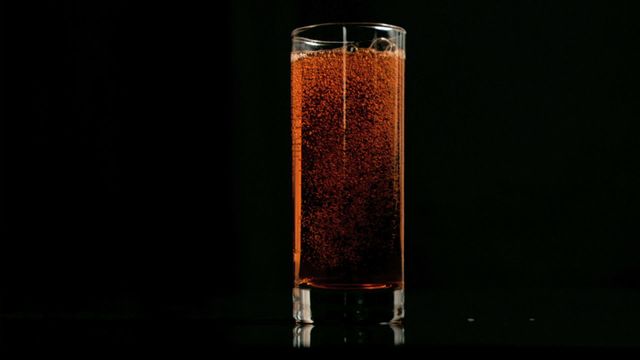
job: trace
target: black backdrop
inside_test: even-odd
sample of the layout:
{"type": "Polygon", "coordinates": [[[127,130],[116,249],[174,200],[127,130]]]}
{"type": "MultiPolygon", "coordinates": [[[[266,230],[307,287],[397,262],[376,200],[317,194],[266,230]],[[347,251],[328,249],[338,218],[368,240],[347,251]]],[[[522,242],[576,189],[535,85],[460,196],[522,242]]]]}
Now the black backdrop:
{"type": "MultiPolygon", "coordinates": [[[[638,190],[637,132],[631,131],[639,94],[636,75],[638,26],[631,7],[580,2],[528,1],[469,2],[359,1],[280,1],[264,2],[217,2],[213,8],[179,3],[136,5],[114,2],[80,2],[22,8],[5,5],[3,66],[4,102],[2,122],[2,311],[68,312],[106,310],[140,315],[208,313],[211,302],[257,292],[287,298],[292,279],[291,240],[289,78],[290,31],[297,26],[330,21],[379,21],[403,26],[407,31],[406,116],[406,277],[408,289],[567,288],[639,288],[640,273],[637,218],[638,190]]],[[[288,317],[289,303],[281,303],[277,315],[288,317]]]]}

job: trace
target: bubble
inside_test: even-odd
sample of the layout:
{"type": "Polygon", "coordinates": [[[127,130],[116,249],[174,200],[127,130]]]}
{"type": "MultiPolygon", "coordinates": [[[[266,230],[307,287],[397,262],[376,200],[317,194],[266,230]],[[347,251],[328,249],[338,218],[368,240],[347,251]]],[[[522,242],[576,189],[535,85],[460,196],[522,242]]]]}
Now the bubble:
{"type": "MultiPolygon", "coordinates": [[[[388,264],[396,264],[397,249],[401,247],[399,202],[401,178],[397,142],[401,138],[398,129],[401,119],[402,93],[398,91],[404,76],[404,63],[398,51],[384,52],[369,48],[371,39],[361,42],[347,41],[329,50],[307,51],[308,57],[292,66],[292,81],[294,132],[294,142],[300,144],[295,167],[298,178],[296,203],[300,210],[295,219],[299,230],[295,239],[306,249],[296,261],[309,275],[309,281],[326,281],[321,275],[331,271],[331,281],[337,283],[352,282],[355,274],[369,283],[385,282],[391,277],[400,279],[401,274],[388,264]],[[374,250],[377,258],[372,261],[366,254],[374,250]],[[302,153],[304,160],[299,160],[302,153]]],[[[402,314],[402,308],[397,308],[393,315],[402,314]]]]}
{"type": "Polygon", "coordinates": [[[369,48],[374,50],[381,51],[394,51],[396,47],[394,43],[390,40],[386,38],[382,37],[381,38],[377,38],[373,40],[369,48]]]}

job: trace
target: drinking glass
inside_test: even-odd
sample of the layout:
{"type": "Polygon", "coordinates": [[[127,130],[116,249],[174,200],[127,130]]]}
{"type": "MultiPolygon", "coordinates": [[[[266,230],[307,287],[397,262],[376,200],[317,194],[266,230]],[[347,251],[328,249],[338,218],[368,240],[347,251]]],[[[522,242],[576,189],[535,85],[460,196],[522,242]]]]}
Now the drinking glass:
{"type": "Polygon", "coordinates": [[[350,322],[399,323],[404,319],[404,104],[405,30],[398,26],[376,23],[328,23],[297,28],[292,33],[291,76],[294,221],[294,265],[293,316],[298,323],[336,320],[350,322]]]}

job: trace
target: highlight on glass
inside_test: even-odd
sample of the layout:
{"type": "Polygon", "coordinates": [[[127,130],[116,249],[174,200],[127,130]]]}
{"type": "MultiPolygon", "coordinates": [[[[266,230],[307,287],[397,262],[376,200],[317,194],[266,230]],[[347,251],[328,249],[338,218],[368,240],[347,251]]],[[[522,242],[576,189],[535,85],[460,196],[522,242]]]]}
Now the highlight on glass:
{"type": "Polygon", "coordinates": [[[335,320],[344,321],[384,323],[398,323],[404,319],[404,106],[405,30],[397,26],[374,23],[332,23],[302,27],[292,31],[291,76],[291,91],[294,223],[294,264],[293,317],[300,323],[335,320]]]}

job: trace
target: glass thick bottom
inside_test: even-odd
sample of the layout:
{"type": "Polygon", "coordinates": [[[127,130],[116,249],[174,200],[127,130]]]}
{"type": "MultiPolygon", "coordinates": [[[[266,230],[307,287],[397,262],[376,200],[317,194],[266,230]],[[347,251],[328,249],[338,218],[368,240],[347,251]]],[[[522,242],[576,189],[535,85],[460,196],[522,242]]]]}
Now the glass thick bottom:
{"type": "Polygon", "coordinates": [[[404,320],[404,289],[381,289],[351,290],[294,287],[292,292],[293,298],[293,316],[297,323],[305,324],[318,323],[337,323],[388,324],[401,324],[404,320]]]}

